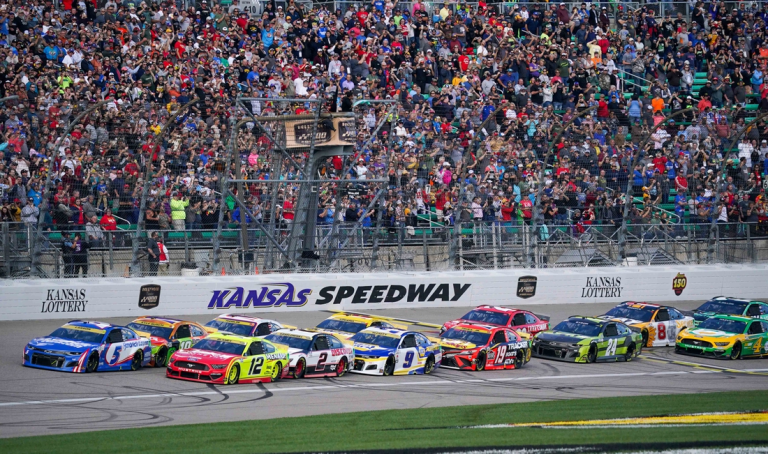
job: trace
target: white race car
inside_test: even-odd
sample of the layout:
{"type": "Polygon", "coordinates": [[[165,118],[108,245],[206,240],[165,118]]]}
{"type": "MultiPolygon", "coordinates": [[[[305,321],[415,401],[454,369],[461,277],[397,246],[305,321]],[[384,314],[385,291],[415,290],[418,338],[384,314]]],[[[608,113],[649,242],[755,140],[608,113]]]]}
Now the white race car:
{"type": "Polygon", "coordinates": [[[351,369],[355,351],[350,343],[345,344],[333,334],[306,331],[297,329],[282,329],[263,337],[268,341],[288,347],[290,361],[286,377],[302,378],[307,377],[341,376],[351,369]]]}

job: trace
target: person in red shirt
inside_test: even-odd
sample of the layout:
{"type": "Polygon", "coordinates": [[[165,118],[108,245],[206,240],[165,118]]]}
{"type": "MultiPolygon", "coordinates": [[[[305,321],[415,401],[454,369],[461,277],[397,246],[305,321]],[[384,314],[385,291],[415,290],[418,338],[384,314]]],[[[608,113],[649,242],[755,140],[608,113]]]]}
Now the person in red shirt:
{"type": "Polygon", "coordinates": [[[501,208],[502,218],[504,225],[512,225],[513,215],[515,212],[515,205],[513,199],[506,199],[504,204],[501,208]]]}
{"type": "Polygon", "coordinates": [[[667,157],[663,156],[660,152],[656,152],[656,156],[653,160],[654,168],[657,169],[662,170],[666,168],[667,157]]]}
{"type": "Polygon", "coordinates": [[[117,231],[117,223],[110,209],[107,209],[101,219],[100,224],[105,231],[117,231]]]}
{"type": "Polygon", "coordinates": [[[356,15],[362,27],[365,27],[367,18],[368,18],[369,14],[365,9],[361,9],[356,15]]]}
{"type": "Polygon", "coordinates": [[[294,217],[294,205],[295,197],[291,197],[290,199],[286,199],[283,205],[283,218],[285,222],[289,227],[293,223],[294,217]]]}
{"type": "Polygon", "coordinates": [[[686,178],[682,175],[678,174],[675,179],[675,185],[676,191],[687,190],[688,188],[688,182],[686,178]]]}
{"type": "Polygon", "coordinates": [[[436,212],[438,219],[442,219],[443,215],[443,212],[448,195],[447,191],[447,187],[442,186],[439,191],[436,195],[435,200],[435,204],[436,212]]]}
{"type": "Polygon", "coordinates": [[[608,105],[605,101],[605,96],[600,94],[600,98],[598,102],[597,117],[602,120],[606,120],[609,116],[609,112],[608,105]]]}
{"type": "Polygon", "coordinates": [[[533,204],[530,198],[524,195],[520,203],[523,219],[526,224],[530,224],[532,218],[532,214],[533,204]]]}

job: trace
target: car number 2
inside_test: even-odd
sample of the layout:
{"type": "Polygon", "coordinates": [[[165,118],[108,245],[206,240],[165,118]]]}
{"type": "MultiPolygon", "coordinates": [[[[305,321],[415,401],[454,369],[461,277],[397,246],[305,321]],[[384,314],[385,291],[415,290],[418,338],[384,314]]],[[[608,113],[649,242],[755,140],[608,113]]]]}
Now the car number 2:
{"type": "Polygon", "coordinates": [[[251,369],[249,373],[249,375],[260,375],[264,361],[264,357],[260,357],[255,359],[254,359],[251,365],[251,369]]]}
{"type": "Polygon", "coordinates": [[[612,356],[615,354],[618,342],[618,339],[613,338],[615,339],[608,339],[608,346],[607,346],[605,355],[608,356],[612,356]]]}

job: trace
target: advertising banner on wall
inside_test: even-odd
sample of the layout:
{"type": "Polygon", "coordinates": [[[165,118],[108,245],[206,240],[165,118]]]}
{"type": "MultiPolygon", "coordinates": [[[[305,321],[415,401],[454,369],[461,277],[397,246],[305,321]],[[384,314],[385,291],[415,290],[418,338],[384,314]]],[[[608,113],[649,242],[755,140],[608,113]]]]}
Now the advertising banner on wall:
{"type": "Polygon", "coordinates": [[[96,318],[148,315],[172,316],[200,314],[264,312],[316,311],[329,309],[363,311],[393,308],[470,307],[485,304],[513,306],[542,304],[617,303],[624,301],[668,302],[678,300],[706,300],[719,295],[747,298],[761,298],[768,294],[768,266],[681,266],[677,267],[656,267],[477,271],[465,272],[347,274],[282,275],[139,278],[135,279],[77,279],[4,281],[0,293],[0,320],[96,318]]]}

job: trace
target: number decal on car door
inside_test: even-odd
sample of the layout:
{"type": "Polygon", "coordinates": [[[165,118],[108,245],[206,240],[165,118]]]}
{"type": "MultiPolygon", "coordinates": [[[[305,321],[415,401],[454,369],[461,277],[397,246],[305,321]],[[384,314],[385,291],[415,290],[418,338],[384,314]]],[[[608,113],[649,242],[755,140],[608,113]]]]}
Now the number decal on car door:
{"type": "Polygon", "coordinates": [[[405,356],[405,357],[403,365],[404,368],[408,368],[411,367],[413,360],[415,355],[413,351],[408,351],[405,356]]]}
{"type": "Polygon", "coordinates": [[[188,349],[191,347],[192,343],[192,341],[190,340],[182,340],[184,341],[180,341],[180,349],[188,349]]]}
{"type": "Polygon", "coordinates": [[[249,375],[260,375],[264,361],[264,357],[258,357],[253,360],[251,365],[251,369],[249,373],[249,375]]]}
{"type": "Polygon", "coordinates": [[[496,364],[503,364],[504,360],[506,356],[507,346],[505,345],[500,345],[497,350],[495,361],[496,364]]]}
{"type": "Polygon", "coordinates": [[[607,356],[611,356],[615,355],[616,350],[618,342],[618,339],[612,338],[608,340],[608,346],[607,346],[605,355],[607,356]]]}
{"type": "Polygon", "coordinates": [[[319,355],[318,361],[314,371],[318,372],[324,370],[326,363],[328,355],[327,353],[323,353],[319,355]]]}

